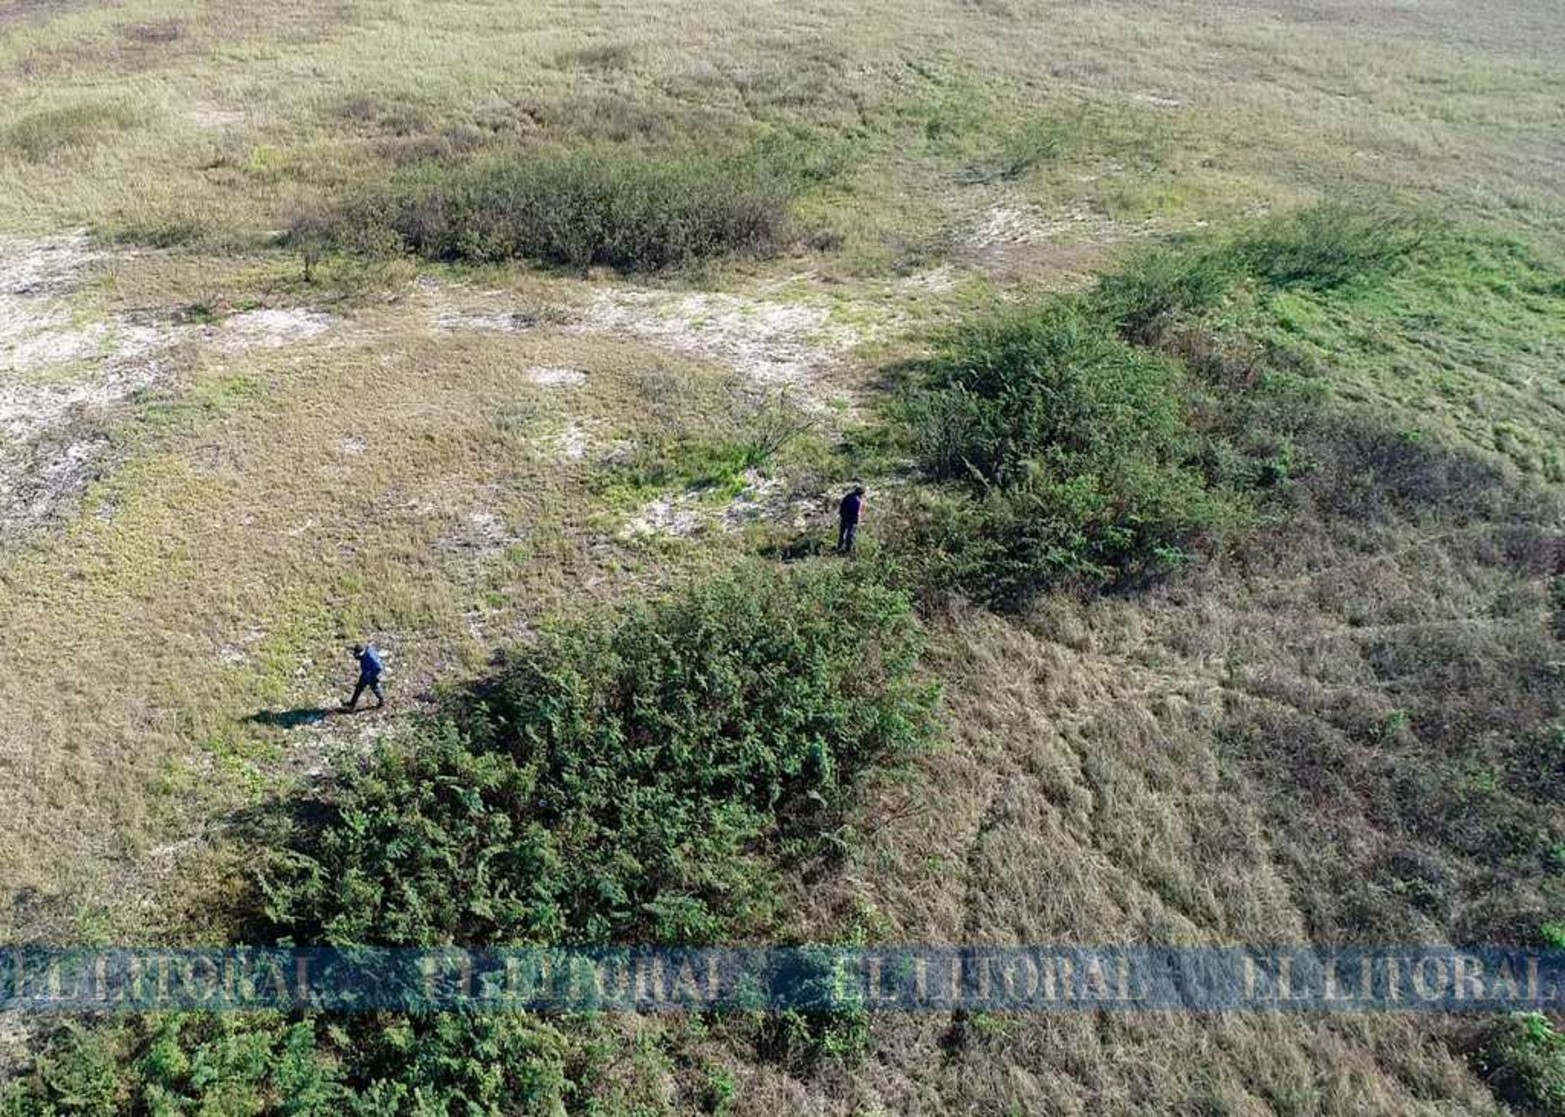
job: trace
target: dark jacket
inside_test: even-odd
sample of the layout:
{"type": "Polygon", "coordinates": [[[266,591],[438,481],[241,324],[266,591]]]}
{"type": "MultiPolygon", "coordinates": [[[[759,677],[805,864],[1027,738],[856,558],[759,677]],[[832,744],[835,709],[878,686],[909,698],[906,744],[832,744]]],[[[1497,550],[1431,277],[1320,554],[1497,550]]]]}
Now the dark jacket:
{"type": "Polygon", "coordinates": [[[368,679],[377,679],[383,672],[383,663],[378,652],[373,646],[369,646],[356,656],[360,669],[361,674],[368,679]]]}
{"type": "Polygon", "coordinates": [[[859,522],[863,498],[861,494],[850,492],[842,499],[839,509],[839,521],[845,525],[855,525],[859,522]]]}

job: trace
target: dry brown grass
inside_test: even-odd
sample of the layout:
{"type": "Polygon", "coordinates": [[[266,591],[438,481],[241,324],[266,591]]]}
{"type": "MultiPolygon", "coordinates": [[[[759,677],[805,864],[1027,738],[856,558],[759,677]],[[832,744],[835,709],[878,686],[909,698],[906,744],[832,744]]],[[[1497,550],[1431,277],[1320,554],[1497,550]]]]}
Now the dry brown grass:
{"type": "MultiPolygon", "coordinates": [[[[1344,505],[1351,469],[1312,477],[1286,527],[1195,578],[1136,599],[1049,599],[1021,624],[960,608],[941,625],[936,657],[947,686],[951,746],[921,764],[911,783],[891,784],[865,820],[865,840],[842,874],[802,884],[795,898],[803,935],[851,925],[884,942],[1267,944],[1314,942],[1535,942],[1540,921],[1561,902],[1554,850],[1562,835],[1552,782],[1515,765],[1531,737],[1565,713],[1549,587],[1560,539],[1558,507],[1541,491],[1514,492],[1489,466],[1425,447],[1412,452],[1393,487],[1365,486],[1344,505]],[[1531,827],[1538,838],[1518,849],[1499,838],[1531,827]]],[[[885,1111],[1351,1113],[1488,1112],[1496,1105],[1461,1061],[1467,1029],[1459,1021],[1109,1015],[1086,1018],[883,1020],[876,1027],[879,1062],[808,1086],[756,1071],[749,1103],[818,1112],[885,1111]]],[[[1335,453],[1349,465],[1362,432],[1346,425],[1335,453]]]]}

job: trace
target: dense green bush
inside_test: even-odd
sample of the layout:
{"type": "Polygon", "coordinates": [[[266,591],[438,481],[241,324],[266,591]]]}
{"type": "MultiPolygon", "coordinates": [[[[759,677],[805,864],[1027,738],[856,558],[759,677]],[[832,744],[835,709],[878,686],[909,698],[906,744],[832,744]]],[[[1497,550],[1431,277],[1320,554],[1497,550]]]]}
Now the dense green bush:
{"type": "Polygon", "coordinates": [[[1096,307],[1116,327],[1121,336],[1141,344],[1155,340],[1158,329],[1175,317],[1200,314],[1218,305],[1242,276],[1231,253],[1198,243],[1175,243],[1142,253],[1129,261],[1118,271],[1102,278],[1091,297],[1096,307]]]}
{"type": "Polygon", "coordinates": [[[1133,583],[1183,564],[1192,554],[1249,517],[1260,494],[1286,482],[1298,466],[1298,440],[1320,417],[1324,387],[1288,368],[1269,367],[1263,348],[1239,340],[1238,352],[1227,351],[1220,318],[1241,295],[1253,309],[1295,287],[1324,292],[1385,273],[1418,249],[1423,233],[1415,222],[1326,205],[1256,224],[1226,241],[1178,242],[1141,254],[1084,296],[1058,297],[968,326],[949,335],[898,408],[899,426],[924,473],[948,487],[914,502],[904,548],[925,583],[1002,607],[1021,606],[1042,589],[1065,582],[1097,588],[1133,583]]]}
{"type": "Polygon", "coordinates": [[[123,1114],[219,1114],[338,1115],[541,1113],[561,1111],[572,1086],[567,1067],[571,1045],[558,1030],[533,1018],[516,1014],[459,1015],[288,1019],[272,1014],[223,1015],[184,1013],[144,1016],[90,1029],[65,1028],[52,1037],[35,1068],[0,1095],[0,1117],[118,1117],[123,1114]]]}
{"type": "MultiPolygon", "coordinates": [[[[461,693],[399,745],[383,747],[364,770],[350,769],[319,826],[301,832],[295,850],[276,856],[266,883],[274,936],[310,942],[395,944],[649,941],[699,942],[758,928],[773,899],[777,860],[822,850],[865,774],[924,745],[931,726],[934,692],[913,675],[922,635],[905,596],[882,586],[867,566],[791,573],[760,572],[719,580],[604,622],[573,624],[517,656],[478,691],[461,693]]],[[[557,1029],[525,1014],[444,1015],[146,1016],[54,1036],[34,1070],[0,1097],[2,1117],[142,1112],[325,1114],[557,1112],[615,1060],[614,1041],[557,1029]]],[[[794,1063],[852,1056],[867,1043],[867,1020],[859,1007],[831,1002],[828,1008],[758,1025],[757,1044],[794,1063]]]]}
{"type": "Polygon", "coordinates": [[[1539,1013],[1517,1013],[1498,1019],[1491,1028],[1478,1055],[1479,1068],[1497,1094],[1508,1103],[1526,1112],[1551,1117],[1565,1116],[1565,1037],[1554,1028],[1548,1018],[1539,1013]]]}
{"type": "Polygon", "coordinates": [[[167,1014],[91,1029],[70,1026],[55,1034],[31,1074],[14,1084],[0,1102],[0,1113],[8,1117],[39,1117],[66,1113],[112,1117],[126,1113],[326,1113],[345,1100],[335,1064],[317,1051],[314,1026],[307,1022],[289,1023],[269,1014],[253,1017],[167,1014]]]}
{"type": "Polygon", "coordinates": [[[1175,391],[1176,369],[1167,361],[1118,340],[1075,301],[1060,300],[965,327],[951,336],[928,368],[925,385],[906,402],[918,458],[936,479],[970,481],[978,490],[1023,488],[1039,476],[1059,477],[1110,469],[1127,458],[1177,459],[1183,452],[1184,428],[1175,391]]]}
{"type": "Polygon", "coordinates": [[[1076,300],[1056,300],[966,328],[949,338],[901,409],[914,454],[931,478],[953,483],[950,491],[932,499],[915,519],[910,538],[913,559],[930,580],[998,606],[1018,606],[1039,590],[1067,579],[1098,587],[1182,563],[1188,544],[1231,520],[1236,506],[1198,465],[1201,443],[1187,421],[1187,401],[1177,366],[1117,338],[1106,320],[1076,300]]]}
{"type": "Polygon", "coordinates": [[[523,258],[576,267],[600,264],[626,270],[660,269],[738,252],[762,253],[776,247],[787,235],[791,180],[760,156],[719,156],[697,153],[635,153],[606,147],[562,152],[505,152],[460,163],[433,162],[415,165],[398,172],[389,183],[348,204],[330,222],[334,241],[348,248],[396,246],[429,259],[484,262],[523,258]]]}
{"type": "Polygon", "coordinates": [[[926,740],[933,694],[912,675],[921,637],[907,601],[860,569],[723,579],[665,602],[638,608],[614,623],[572,626],[517,656],[473,704],[427,726],[402,747],[384,750],[364,773],[351,774],[321,833],[279,863],[268,880],[271,913],[280,931],[298,940],[343,943],[706,941],[756,924],[772,897],[770,863],[818,848],[868,769],[903,758],[926,740]]]}

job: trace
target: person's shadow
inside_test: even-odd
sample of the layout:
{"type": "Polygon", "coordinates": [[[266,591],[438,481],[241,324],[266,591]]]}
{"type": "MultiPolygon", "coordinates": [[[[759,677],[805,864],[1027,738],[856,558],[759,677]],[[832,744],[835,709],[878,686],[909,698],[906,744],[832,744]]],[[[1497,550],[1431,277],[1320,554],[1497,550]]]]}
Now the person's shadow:
{"type": "Polygon", "coordinates": [[[341,711],[335,708],[314,706],[282,710],[261,710],[249,716],[244,720],[250,723],[286,729],[316,724],[341,711]]]}

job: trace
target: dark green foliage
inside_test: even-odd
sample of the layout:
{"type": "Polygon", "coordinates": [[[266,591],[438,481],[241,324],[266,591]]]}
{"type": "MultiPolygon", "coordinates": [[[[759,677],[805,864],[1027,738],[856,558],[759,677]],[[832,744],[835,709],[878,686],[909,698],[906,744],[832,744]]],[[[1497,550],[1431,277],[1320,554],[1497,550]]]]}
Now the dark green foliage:
{"type": "Polygon", "coordinates": [[[289,1023],[271,1015],[249,1017],[184,1014],[140,1017],[137,1021],[90,1030],[69,1027],[56,1034],[31,1074],[14,1085],[0,1103],[0,1113],[8,1117],[42,1117],[55,1114],[114,1115],[129,1113],[272,1113],[294,1115],[341,1112],[345,1098],[336,1061],[317,1049],[314,1026],[308,1022],[289,1023]]]}
{"type": "Polygon", "coordinates": [[[771,860],[817,849],[867,770],[905,757],[926,740],[933,694],[911,675],[921,639],[907,601],[857,570],[726,579],[632,612],[616,623],[569,628],[518,656],[485,691],[483,704],[425,728],[402,749],[384,751],[364,774],[351,774],[318,840],[279,864],[269,884],[272,914],[281,929],[302,941],[394,943],[635,940],[707,941],[755,924],[769,904],[771,860]]]}
{"type": "Polygon", "coordinates": [[[1498,1096],[1524,1112],[1549,1117],[1565,1116],[1565,1037],[1555,1029],[1547,1017],[1538,1013],[1518,1013],[1495,1020],[1477,1057],[1478,1067],[1498,1096]]]}
{"type": "Polygon", "coordinates": [[[1175,244],[1141,254],[1133,259],[1121,270],[1102,279],[1092,298],[1103,315],[1115,325],[1121,335],[1138,343],[1154,340],[1159,327],[1176,317],[1199,314],[1217,305],[1241,277],[1231,255],[1202,245],[1175,244]]]}
{"type": "Polygon", "coordinates": [[[651,270],[701,261],[736,252],[765,253],[786,240],[792,184],[763,158],[699,154],[647,154],[607,148],[574,151],[494,154],[461,163],[429,162],[400,171],[389,184],[348,205],[332,222],[335,241],[347,247],[398,247],[429,259],[482,262],[522,258],[575,267],[601,264],[624,270],[651,270]]]}
{"type": "Polygon", "coordinates": [[[1202,442],[1188,422],[1189,403],[1179,369],[1171,361],[1120,341],[1105,320],[1075,300],[1056,301],[961,330],[948,340],[920,386],[904,402],[902,412],[915,455],[932,478],[953,482],[957,490],[934,498],[913,525],[911,553],[928,580],[998,606],[1019,606],[1037,591],[1065,580],[1103,587],[1184,562],[1187,547],[1231,518],[1235,507],[1198,461],[1202,442]]]}
{"type": "Polygon", "coordinates": [[[90,1030],[69,1028],[53,1036],[34,1070],[0,1096],[3,1117],[188,1113],[305,1115],[436,1113],[496,1114],[558,1112],[570,1088],[566,1070],[568,1046],[557,1030],[530,1017],[498,1013],[472,1017],[455,1013],[426,1017],[356,1017],[335,1023],[317,1015],[289,1021],[273,1014],[221,1015],[188,1013],[146,1016],[90,1030]]]}
{"type": "Polygon", "coordinates": [[[346,1076],[355,1096],[349,1112],[366,1114],[421,1113],[559,1113],[572,1087],[567,1067],[571,1046],[558,1030],[534,1018],[516,1014],[488,1013],[470,1016],[455,1012],[423,1017],[380,1017],[353,1021],[342,1035],[350,1061],[346,1076]]]}
{"type": "Polygon", "coordinates": [[[1180,456],[1184,431],[1174,384],[1177,372],[1169,362],[1117,340],[1073,301],[1060,301],[967,327],[950,338],[930,368],[926,388],[909,399],[908,416],[920,461],[936,479],[967,481],[980,490],[1024,488],[1037,476],[1070,476],[1109,469],[1126,457],[1168,459],[1180,456]]]}
{"type": "Polygon", "coordinates": [[[1323,383],[1268,363],[1266,351],[1248,339],[1227,337],[1212,321],[1243,291],[1253,306],[1265,301],[1256,292],[1329,291],[1385,274],[1420,247],[1419,227],[1407,221],[1326,205],[1255,225],[1234,238],[1214,243],[1179,242],[1139,256],[1084,297],[1057,298],[959,330],[947,339],[899,410],[909,448],[928,476],[953,486],[916,508],[906,537],[910,559],[928,585],[956,590],[995,606],[1018,607],[1043,589],[1066,582],[1095,589],[1136,583],[1179,566],[1250,515],[1261,495],[1286,483],[1300,466],[1296,442],[1321,414],[1323,383]]]}
{"type": "MultiPolygon", "coordinates": [[[[349,771],[323,822],[273,863],[267,888],[276,935],[334,943],[698,942],[757,929],[769,908],[777,860],[823,850],[863,776],[926,743],[934,692],[912,675],[922,638],[908,602],[864,567],[729,577],[605,623],[578,623],[519,655],[479,692],[459,696],[399,747],[384,747],[364,771],[349,771]]],[[[325,1114],[558,1112],[626,1052],[587,1026],[563,1032],[523,1014],[417,1016],[146,1016],[53,1037],[34,1070],[0,1097],[2,1117],[139,1112],[325,1114]]],[[[762,1047],[793,1063],[850,1057],[867,1043],[867,1020],[856,1006],[835,1004],[762,1025],[762,1047]]]]}
{"type": "Polygon", "coordinates": [[[798,990],[802,1005],[755,1019],[757,1049],[764,1059],[804,1071],[823,1062],[850,1063],[864,1054],[872,1045],[869,1019],[856,974],[845,963],[840,952],[830,947],[797,949],[797,968],[788,977],[790,987],[798,990]]]}

